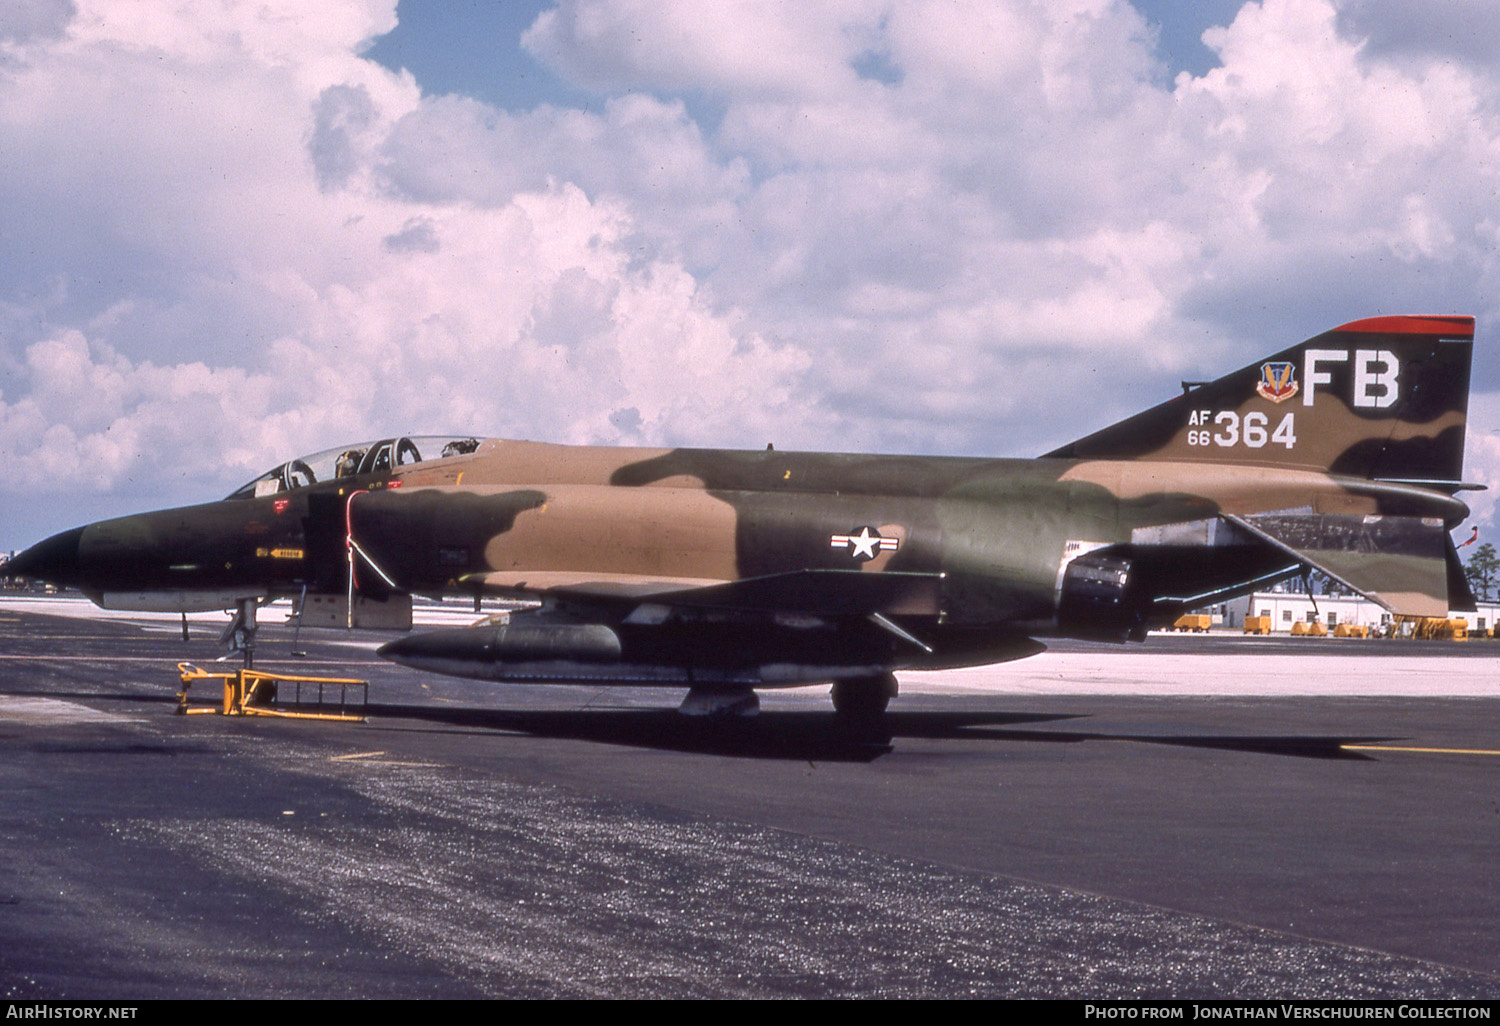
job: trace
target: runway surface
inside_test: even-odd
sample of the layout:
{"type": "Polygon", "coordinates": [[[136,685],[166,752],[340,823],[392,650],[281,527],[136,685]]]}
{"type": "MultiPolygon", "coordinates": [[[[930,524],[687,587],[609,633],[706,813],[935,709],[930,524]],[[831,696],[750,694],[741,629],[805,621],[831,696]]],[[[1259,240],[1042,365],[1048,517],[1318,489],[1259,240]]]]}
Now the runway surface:
{"type": "Polygon", "coordinates": [[[257,666],[369,679],[372,718],[361,726],[174,714],[177,661],[212,663],[219,624],[200,623],[185,644],[173,619],[78,619],[79,605],[0,601],[0,993],[9,998],[615,996],[1500,997],[1500,645],[1165,637],[1125,648],[1075,644],[1005,668],[904,676],[883,737],[851,735],[832,715],[825,688],[767,693],[758,719],[716,724],[677,716],[678,691],[497,686],[421,675],[374,658],[375,637],[309,631],[295,660],[287,627],[263,626],[257,666]]]}

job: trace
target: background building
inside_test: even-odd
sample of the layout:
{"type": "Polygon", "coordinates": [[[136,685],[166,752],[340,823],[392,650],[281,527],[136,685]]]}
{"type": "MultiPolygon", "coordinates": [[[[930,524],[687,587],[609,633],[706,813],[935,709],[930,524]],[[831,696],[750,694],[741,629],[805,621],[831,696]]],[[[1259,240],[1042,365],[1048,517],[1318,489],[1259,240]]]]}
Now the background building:
{"type": "MultiPolygon", "coordinates": [[[[1298,621],[1308,625],[1316,620],[1331,630],[1341,624],[1365,626],[1373,633],[1388,628],[1392,618],[1390,613],[1373,601],[1328,586],[1319,594],[1316,582],[1313,595],[1303,590],[1299,581],[1285,583],[1269,590],[1257,592],[1212,607],[1216,626],[1238,629],[1243,628],[1246,616],[1270,617],[1273,632],[1290,632],[1298,621]]],[[[1500,602],[1481,602],[1475,612],[1450,612],[1449,619],[1463,619],[1471,630],[1492,630],[1500,619],[1500,602]]]]}

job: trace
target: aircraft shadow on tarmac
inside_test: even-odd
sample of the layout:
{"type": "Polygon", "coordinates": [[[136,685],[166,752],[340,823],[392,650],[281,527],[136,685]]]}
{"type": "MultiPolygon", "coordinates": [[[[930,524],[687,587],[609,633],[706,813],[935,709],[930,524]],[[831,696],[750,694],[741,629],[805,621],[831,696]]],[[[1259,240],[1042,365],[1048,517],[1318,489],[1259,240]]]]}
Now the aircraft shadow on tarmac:
{"type": "MultiPolygon", "coordinates": [[[[1265,735],[1156,735],[1070,730],[1029,729],[1025,725],[1086,718],[1086,714],[997,712],[892,712],[877,721],[850,724],[830,712],[763,712],[752,718],[703,718],[683,716],[672,709],[517,710],[371,703],[366,710],[374,720],[414,721],[442,727],[524,734],[542,738],[582,740],[640,748],[752,758],[834,762],[871,762],[894,751],[902,738],[1028,744],[1067,744],[1114,741],[1331,760],[1369,761],[1374,757],[1345,746],[1390,743],[1397,737],[1265,735]]],[[[162,695],[42,691],[8,691],[12,695],[130,704],[175,705],[175,699],[162,695]]]]}
{"type": "Polygon", "coordinates": [[[536,711],[370,704],[371,717],[421,721],[435,725],[510,732],[546,738],[584,740],[662,750],[718,754],[752,758],[827,761],[870,762],[894,751],[902,738],[965,741],[985,740],[999,743],[1072,744],[1103,741],[1129,742],[1331,760],[1368,760],[1372,757],[1344,746],[1382,743],[1394,738],[1361,737],[1245,735],[1142,735],[1102,732],[1023,729],[1020,725],[1083,718],[1075,714],[984,712],[888,712],[879,722],[848,724],[830,712],[765,712],[748,719],[685,718],[674,710],[626,710],[536,711]]]}

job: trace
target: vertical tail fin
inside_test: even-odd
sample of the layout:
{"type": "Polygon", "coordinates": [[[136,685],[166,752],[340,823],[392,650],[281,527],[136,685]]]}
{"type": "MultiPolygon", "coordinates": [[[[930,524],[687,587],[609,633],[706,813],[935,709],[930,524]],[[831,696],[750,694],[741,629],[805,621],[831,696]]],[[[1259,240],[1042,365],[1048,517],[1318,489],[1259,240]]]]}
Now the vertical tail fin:
{"type": "Polygon", "coordinates": [[[1047,454],[1052,457],[1080,459],[1159,459],[1301,468],[1374,479],[1407,481],[1451,491],[1461,482],[1474,318],[1455,316],[1388,316],[1352,321],[1047,454]]]}

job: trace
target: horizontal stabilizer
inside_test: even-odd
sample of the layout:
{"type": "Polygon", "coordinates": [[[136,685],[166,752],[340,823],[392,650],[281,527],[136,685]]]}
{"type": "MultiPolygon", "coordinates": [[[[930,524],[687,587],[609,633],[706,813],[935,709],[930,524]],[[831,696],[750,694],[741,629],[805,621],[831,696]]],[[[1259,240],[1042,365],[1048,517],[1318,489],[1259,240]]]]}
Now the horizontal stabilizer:
{"type": "Polygon", "coordinates": [[[1398,615],[1446,617],[1449,610],[1449,572],[1446,548],[1450,543],[1440,518],[1319,514],[1268,514],[1248,516],[1225,516],[1231,522],[1398,615]]]}

